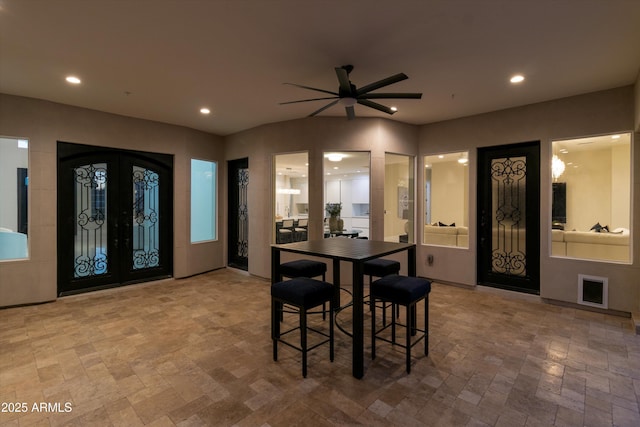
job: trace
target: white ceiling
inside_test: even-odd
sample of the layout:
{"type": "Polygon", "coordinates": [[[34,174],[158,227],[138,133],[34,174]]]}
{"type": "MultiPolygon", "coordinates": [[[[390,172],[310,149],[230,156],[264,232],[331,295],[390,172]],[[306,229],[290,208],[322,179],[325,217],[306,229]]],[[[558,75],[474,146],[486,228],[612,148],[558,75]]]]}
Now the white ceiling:
{"type": "MultiPolygon", "coordinates": [[[[302,118],[321,107],[323,101],[286,105],[279,102],[316,97],[323,94],[283,84],[287,82],[336,91],[338,86],[334,67],[353,63],[352,82],[359,87],[402,71],[410,78],[380,91],[424,93],[421,100],[379,102],[400,109],[391,119],[407,123],[422,124],[632,84],[640,68],[640,1],[636,0],[322,0],[0,0],[0,92],[43,99],[119,114],[187,126],[223,136],[266,123],[302,118]],[[515,72],[526,75],[525,83],[515,86],[507,81],[515,72]],[[73,88],[63,80],[69,74],[77,75],[84,83],[73,88]],[[197,111],[205,105],[213,112],[205,117],[197,111]]],[[[357,105],[356,116],[384,117],[388,115],[357,105]]],[[[320,115],[344,117],[344,108],[335,105],[320,115]]]]}

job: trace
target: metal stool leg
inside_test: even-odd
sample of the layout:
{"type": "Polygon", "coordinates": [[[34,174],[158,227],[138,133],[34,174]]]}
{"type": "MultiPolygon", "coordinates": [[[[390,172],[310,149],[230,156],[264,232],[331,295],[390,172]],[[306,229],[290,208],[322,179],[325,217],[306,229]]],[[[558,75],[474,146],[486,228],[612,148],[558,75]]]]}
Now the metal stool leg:
{"type": "Polygon", "coordinates": [[[372,296],[370,296],[371,323],[372,339],[372,347],[371,351],[372,355],[372,359],[376,359],[376,329],[375,302],[375,298],[372,296]]]}
{"type": "Polygon", "coordinates": [[[410,322],[411,322],[412,314],[414,311],[414,305],[406,306],[406,326],[407,324],[406,337],[405,349],[406,355],[406,371],[409,375],[411,367],[411,338],[412,334],[410,333],[411,329],[410,322]]]}
{"type": "Polygon", "coordinates": [[[307,375],[307,320],[306,318],[307,314],[305,308],[300,308],[300,335],[301,339],[302,359],[302,374],[305,379],[307,375]]]}

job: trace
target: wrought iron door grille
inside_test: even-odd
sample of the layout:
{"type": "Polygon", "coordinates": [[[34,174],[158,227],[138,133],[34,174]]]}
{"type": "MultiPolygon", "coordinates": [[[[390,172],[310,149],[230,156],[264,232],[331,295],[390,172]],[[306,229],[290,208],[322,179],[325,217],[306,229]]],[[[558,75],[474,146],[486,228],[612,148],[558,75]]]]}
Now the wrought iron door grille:
{"type": "Polygon", "coordinates": [[[133,270],[155,267],[159,266],[160,261],[159,244],[159,230],[160,226],[159,221],[159,175],[155,171],[134,166],[132,174],[133,180],[133,211],[134,215],[133,222],[133,270]]]}
{"type": "Polygon", "coordinates": [[[238,192],[239,196],[238,213],[238,234],[237,253],[239,257],[248,258],[248,192],[249,170],[248,168],[238,169],[238,192]]]}
{"type": "Polygon", "coordinates": [[[74,169],[74,196],[75,204],[74,208],[75,222],[74,259],[74,278],[82,278],[104,274],[108,272],[107,245],[107,220],[106,215],[107,167],[105,163],[83,165],[74,169]]]}
{"type": "Polygon", "coordinates": [[[492,208],[494,215],[492,222],[492,258],[491,263],[492,271],[498,273],[517,276],[526,276],[527,272],[526,263],[526,174],[526,158],[522,157],[492,159],[491,164],[492,208]]]}

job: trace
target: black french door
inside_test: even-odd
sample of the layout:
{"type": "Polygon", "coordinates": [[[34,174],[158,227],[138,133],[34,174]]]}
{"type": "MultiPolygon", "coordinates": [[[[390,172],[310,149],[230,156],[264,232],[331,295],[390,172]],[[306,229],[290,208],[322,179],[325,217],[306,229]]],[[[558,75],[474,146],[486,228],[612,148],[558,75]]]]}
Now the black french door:
{"type": "Polygon", "coordinates": [[[58,142],[58,295],[65,295],[172,276],[172,257],[173,157],[168,155],[120,150],[58,142]]]}
{"type": "Polygon", "coordinates": [[[478,149],[478,246],[477,250],[478,266],[478,283],[490,286],[522,292],[539,294],[540,236],[539,202],[540,198],[540,142],[536,141],[526,143],[478,149]]]}
{"type": "Polygon", "coordinates": [[[228,176],[228,260],[227,264],[232,267],[248,271],[248,225],[249,221],[248,214],[248,183],[249,179],[248,158],[244,158],[227,162],[228,176]]]}

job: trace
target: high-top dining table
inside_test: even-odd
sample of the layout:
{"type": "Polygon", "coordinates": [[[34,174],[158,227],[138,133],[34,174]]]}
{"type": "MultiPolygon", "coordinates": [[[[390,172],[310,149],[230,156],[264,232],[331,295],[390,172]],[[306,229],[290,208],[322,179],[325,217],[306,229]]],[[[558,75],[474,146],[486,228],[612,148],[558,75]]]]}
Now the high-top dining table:
{"type": "Polygon", "coordinates": [[[412,243],[401,243],[378,241],[363,239],[333,238],[303,241],[288,244],[272,245],[271,262],[272,284],[281,281],[280,265],[281,252],[288,252],[332,259],[333,284],[339,291],[340,285],[340,261],[353,263],[353,273],[352,346],[352,372],[354,377],[360,379],[364,374],[364,294],[363,266],[366,261],[407,250],[407,275],[416,276],[416,246],[412,243]]]}

